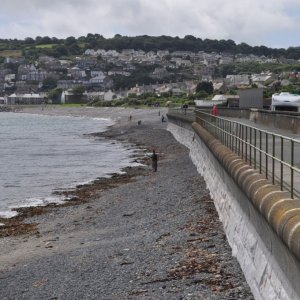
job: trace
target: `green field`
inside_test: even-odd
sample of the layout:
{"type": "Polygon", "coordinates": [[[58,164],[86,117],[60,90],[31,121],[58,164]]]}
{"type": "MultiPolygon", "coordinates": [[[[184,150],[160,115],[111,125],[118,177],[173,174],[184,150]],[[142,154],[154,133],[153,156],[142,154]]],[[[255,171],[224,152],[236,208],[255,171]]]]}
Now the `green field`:
{"type": "Polygon", "coordinates": [[[34,47],[41,49],[42,49],[46,48],[51,49],[55,46],[57,45],[55,44],[40,44],[42,45],[37,45],[34,47]]]}
{"type": "Polygon", "coordinates": [[[4,51],[0,51],[0,57],[21,57],[22,55],[22,51],[20,50],[2,50],[4,51]]]}
{"type": "Polygon", "coordinates": [[[80,104],[72,103],[69,103],[60,105],[62,107],[78,107],[87,106],[84,104],[80,104]]]}
{"type": "Polygon", "coordinates": [[[86,47],[86,43],[80,43],[78,44],[80,48],[85,48],[86,47]]]}

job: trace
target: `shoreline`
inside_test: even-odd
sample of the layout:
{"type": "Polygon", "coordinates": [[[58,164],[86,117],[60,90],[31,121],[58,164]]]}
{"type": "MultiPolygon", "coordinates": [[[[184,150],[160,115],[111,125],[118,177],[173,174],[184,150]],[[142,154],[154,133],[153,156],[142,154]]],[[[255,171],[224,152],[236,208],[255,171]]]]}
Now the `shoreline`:
{"type": "MultiPolygon", "coordinates": [[[[58,191],[54,191],[48,196],[65,196],[60,202],[51,202],[45,205],[39,205],[19,206],[11,208],[11,212],[16,212],[16,215],[9,217],[0,217],[0,238],[11,236],[16,236],[26,234],[32,234],[39,233],[36,224],[26,224],[26,219],[31,217],[49,213],[54,208],[64,207],[72,205],[76,205],[88,202],[93,197],[97,194],[103,191],[111,188],[115,186],[126,182],[132,178],[139,175],[142,169],[146,167],[148,159],[144,156],[134,154],[132,163],[135,162],[144,164],[144,167],[140,166],[129,166],[121,168],[118,173],[105,174],[104,176],[98,177],[86,183],[76,184],[76,186],[58,191]]],[[[86,116],[86,110],[92,109],[94,108],[72,108],[65,111],[64,108],[54,109],[51,107],[50,111],[42,109],[37,106],[35,107],[24,107],[18,110],[4,111],[5,112],[35,114],[51,116],[55,116],[59,115],[63,116],[96,118],[97,116],[93,113],[86,116]]],[[[105,139],[113,141],[110,131],[114,128],[124,125],[124,119],[124,115],[120,115],[123,119],[118,119],[114,113],[114,119],[107,117],[106,112],[105,113],[106,118],[102,117],[99,118],[109,120],[113,123],[106,126],[105,131],[84,134],[84,135],[91,136],[96,139],[101,137],[105,139]]],[[[135,144],[136,150],[144,150],[146,149],[141,149],[135,144]]],[[[127,118],[128,113],[125,108],[125,113],[127,118]]]]}
{"type": "Polygon", "coordinates": [[[126,167],[121,170],[123,174],[116,173],[110,174],[110,177],[99,177],[89,183],[81,184],[77,185],[75,188],[61,191],[55,191],[50,195],[56,195],[60,196],[62,195],[69,200],[62,200],[62,203],[57,203],[53,202],[43,206],[37,205],[38,206],[19,207],[13,208],[10,210],[17,212],[17,215],[9,218],[0,218],[0,238],[28,234],[38,234],[37,224],[27,224],[26,220],[32,217],[50,213],[52,209],[87,203],[97,195],[109,189],[128,182],[136,176],[141,175],[145,171],[143,167],[133,166],[135,167],[126,167]]]}
{"type": "Polygon", "coordinates": [[[92,190],[88,188],[82,191],[83,200],[90,196],[89,201],[67,206],[51,208],[46,214],[38,214],[26,217],[26,224],[34,224],[36,231],[32,230],[30,234],[0,238],[0,271],[1,275],[0,295],[6,299],[137,299],[207,299],[216,300],[241,298],[248,300],[254,299],[236,259],[232,257],[230,248],[205,183],[190,160],[188,149],[179,144],[166,129],[166,123],[161,123],[156,111],[135,112],[132,122],[127,122],[127,113],[106,132],[96,135],[134,144],[138,147],[156,150],[159,156],[158,172],[152,172],[148,165],[139,169],[130,168],[112,182],[106,182],[108,189],[103,189],[103,181],[98,181],[100,189],[92,190]],[[142,125],[137,125],[137,120],[142,120],[142,125]]]}

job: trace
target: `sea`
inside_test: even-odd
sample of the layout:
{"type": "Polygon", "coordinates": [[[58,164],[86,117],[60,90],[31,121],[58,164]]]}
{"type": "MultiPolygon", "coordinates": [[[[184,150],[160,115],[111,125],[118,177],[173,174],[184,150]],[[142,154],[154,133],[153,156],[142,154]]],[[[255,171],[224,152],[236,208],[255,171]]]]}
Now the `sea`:
{"type": "Polygon", "coordinates": [[[78,185],[90,182],[100,177],[108,177],[115,173],[122,173],[123,167],[138,165],[135,161],[138,150],[131,145],[126,145],[118,142],[92,137],[90,133],[106,131],[107,127],[113,124],[110,119],[77,117],[61,116],[53,116],[19,113],[2,112],[0,116],[0,217],[14,217],[17,213],[11,208],[46,205],[52,203],[60,203],[67,200],[54,195],[53,192],[71,189],[78,185]]]}

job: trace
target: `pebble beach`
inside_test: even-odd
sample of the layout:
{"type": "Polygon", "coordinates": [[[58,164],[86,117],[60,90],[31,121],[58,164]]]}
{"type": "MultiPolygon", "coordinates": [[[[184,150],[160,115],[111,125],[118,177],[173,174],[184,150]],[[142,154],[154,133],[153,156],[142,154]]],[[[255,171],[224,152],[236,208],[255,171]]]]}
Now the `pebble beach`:
{"type": "Polygon", "coordinates": [[[143,165],[125,168],[123,174],[115,174],[110,178],[98,178],[94,182],[80,186],[72,191],[61,191],[72,200],[60,205],[49,205],[45,207],[19,208],[17,217],[0,221],[5,225],[0,227],[0,299],[102,299],[106,300],[121,299],[233,299],[254,299],[237,261],[231,254],[231,250],[204,180],[197,171],[189,157],[188,149],[176,141],[167,129],[168,122],[161,122],[161,116],[167,113],[166,109],[93,108],[81,107],[63,107],[49,106],[22,108],[19,112],[55,115],[84,116],[90,118],[110,118],[115,122],[106,132],[98,133],[95,127],[94,139],[108,139],[135,145],[137,149],[141,149],[145,153],[135,159],[143,165]],[[158,155],[158,171],[153,173],[151,166],[151,160],[148,155],[155,149],[158,155]]]}

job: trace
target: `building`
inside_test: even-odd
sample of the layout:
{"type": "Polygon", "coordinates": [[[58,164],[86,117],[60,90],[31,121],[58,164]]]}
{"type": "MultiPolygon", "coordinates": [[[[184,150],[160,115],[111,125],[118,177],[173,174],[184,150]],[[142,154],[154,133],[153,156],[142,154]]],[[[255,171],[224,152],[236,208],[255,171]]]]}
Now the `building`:
{"type": "Polygon", "coordinates": [[[115,75],[125,76],[127,77],[131,75],[131,73],[122,69],[113,69],[109,71],[108,70],[108,75],[111,76],[117,76],[115,75]]]}
{"type": "Polygon", "coordinates": [[[110,90],[106,92],[104,92],[104,101],[111,101],[117,98],[116,94],[110,90]]]}
{"type": "Polygon", "coordinates": [[[152,74],[151,77],[154,78],[158,79],[162,79],[166,77],[170,76],[169,72],[167,71],[165,67],[161,68],[155,68],[155,69],[152,74]]]}
{"type": "Polygon", "coordinates": [[[234,87],[241,86],[249,85],[250,83],[250,79],[248,74],[241,74],[239,75],[227,75],[226,78],[226,83],[230,86],[234,87]]]}
{"type": "Polygon", "coordinates": [[[67,103],[78,104],[84,104],[88,102],[88,96],[86,92],[85,92],[82,94],[75,94],[70,91],[63,91],[61,97],[61,103],[63,104],[67,103]]]}
{"type": "Polygon", "coordinates": [[[275,74],[271,73],[263,73],[259,74],[253,74],[251,77],[252,83],[259,84],[265,86],[271,83],[277,79],[275,74]]]}
{"type": "Polygon", "coordinates": [[[246,89],[242,89],[238,90],[238,94],[240,98],[239,101],[239,107],[242,108],[263,108],[263,89],[261,88],[244,88],[246,89]]]}
{"type": "Polygon", "coordinates": [[[9,105],[22,104],[20,105],[35,104],[41,104],[45,103],[46,99],[42,96],[39,94],[29,93],[31,94],[15,94],[15,93],[7,97],[7,104],[9,105]]]}

